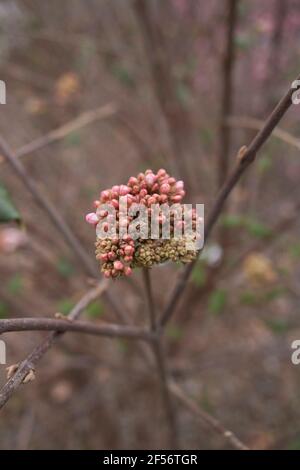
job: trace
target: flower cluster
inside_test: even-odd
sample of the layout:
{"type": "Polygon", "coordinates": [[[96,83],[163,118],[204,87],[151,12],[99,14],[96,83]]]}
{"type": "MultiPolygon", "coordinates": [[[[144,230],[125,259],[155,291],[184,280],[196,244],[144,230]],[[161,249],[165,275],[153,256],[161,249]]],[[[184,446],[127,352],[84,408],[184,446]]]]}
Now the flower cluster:
{"type": "MultiPolygon", "coordinates": [[[[178,181],[169,175],[163,168],[156,173],[149,169],[135,177],[130,177],[126,185],[116,185],[109,189],[102,191],[98,200],[94,201],[95,212],[87,214],[86,221],[95,226],[99,224],[105,232],[109,232],[111,215],[103,207],[112,206],[116,212],[116,236],[99,237],[96,241],[96,258],[101,262],[101,269],[105,276],[114,278],[124,275],[130,275],[134,267],[151,267],[155,264],[171,261],[187,263],[196,258],[198,252],[189,246],[186,237],[176,237],[176,228],[183,228],[185,222],[176,218],[176,213],[171,213],[167,222],[163,212],[154,214],[158,221],[159,239],[151,239],[151,232],[134,240],[127,232],[123,237],[120,233],[123,225],[127,226],[134,220],[134,216],[127,215],[122,218],[120,211],[120,198],[125,199],[128,209],[134,204],[140,204],[145,210],[150,223],[154,213],[153,206],[162,207],[166,205],[173,207],[182,207],[181,202],[185,194],[183,181],[178,181]],[[169,239],[161,238],[165,222],[169,223],[170,235],[169,239]]],[[[192,228],[195,229],[197,216],[194,208],[191,212],[192,228]]]]}

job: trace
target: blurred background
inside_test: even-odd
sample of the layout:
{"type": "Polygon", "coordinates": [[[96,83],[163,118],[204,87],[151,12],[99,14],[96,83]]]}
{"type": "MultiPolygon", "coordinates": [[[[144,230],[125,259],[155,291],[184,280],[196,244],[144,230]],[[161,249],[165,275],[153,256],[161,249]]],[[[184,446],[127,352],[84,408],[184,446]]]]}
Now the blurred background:
{"type": "MultiPolygon", "coordinates": [[[[0,79],[6,81],[7,105],[0,105],[0,133],[15,151],[23,148],[22,162],[43,193],[57,207],[93,260],[95,232],[83,220],[101,190],[122,182],[141,171],[163,167],[187,184],[186,202],[205,203],[206,216],[240,146],[247,144],[299,72],[300,5],[298,0],[238,0],[234,1],[174,0],[68,0],[64,1],[0,0],[0,79]],[[52,142],[37,149],[22,147],[58,128],[52,142]]],[[[300,252],[298,210],[300,206],[299,109],[293,105],[276,132],[260,152],[259,157],[233,192],[222,217],[194,271],[185,294],[166,332],[169,368],[173,377],[200,406],[217,418],[253,448],[300,448],[300,368],[291,363],[291,341],[300,338],[299,296],[300,252]]],[[[167,447],[167,430],[156,377],[146,366],[135,343],[73,334],[66,335],[40,362],[35,382],[21,387],[0,413],[0,449],[110,449],[159,448],[167,447]]],[[[88,288],[88,278],[81,264],[2,157],[0,164],[0,183],[23,218],[21,224],[10,222],[0,225],[0,317],[51,316],[56,312],[67,313],[88,288]]],[[[141,272],[136,271],[130,280],[111,282],[110,290],[132,324],[147,324],[141,272]]],[[[181,448],[228,448],[224,441],[176,402],[181,448]]],[[[172,264],[152,269],[156,306],[161,312],[181,270],[172,264]]],[[[6,333],[8,364],[18,363],[30,352],[44,333],[6,333]]],[[[117,321],[109,305],[99,299],[88,308],[84,316],[92,322],[117,321]]],[[[5,367],[0,365],[0,385],[6,381],[5,367]]]]}

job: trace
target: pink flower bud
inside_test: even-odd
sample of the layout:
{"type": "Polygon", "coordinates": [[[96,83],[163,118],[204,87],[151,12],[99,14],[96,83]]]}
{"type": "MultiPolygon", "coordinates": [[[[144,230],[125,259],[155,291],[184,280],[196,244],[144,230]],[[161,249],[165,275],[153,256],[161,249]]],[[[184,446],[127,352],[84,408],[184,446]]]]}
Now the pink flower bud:
{"type": "Polygon", "coordinates": [[[110,278],[111,276],[111,272],[109,270],[105,270],[104,273],[103,272],[105,278],[110,278]]]}
{"type": "Polygon", "coordinates": [[[115,193],[119,194],[120,186],[118,185],[114,185],[111,190],[115,193]]]}
{"type": "Polygon", "coordinates": [[[141,189],[140,193],[139,193],[141,198],[144,198],[148,193],[146,189],[141,189]]]}
{"type": "Polygon", "coordinates": [[[142,181],[143,180],[145,175],[143,174],[145,173],[139,173],[137,178],[138,178],[139,181],[142,181]]]}
{"type": "Polygon", "coordinates": [[[108,211],[107,210],[103,210],[103,209],[99,211],[99,216],[102,218],[107,216],[108,215],[108,211]]]}
{"type": "Polygon", "coordinates": [[[130,192],[130,188],[126,185],[121,185],[120,188],[119,193],[121,196],[125,196],[130,192]]]}
{"type": "Polygon", "coordinates": [[[183,190],[184,188],[184,182],[180,180],[181,181],[177,181],[175,185],[176,189],[179,190],[183,190]]]}
{"type": "Polygon", "coordinates": [[[176,195],[171,198],[173,202],[178,203],[182,200],[182,196],[180,195],[176,195]]]}
{"type": "Polygon", "coordinates": [[[127,206],[130,207],[134,201],[134,196],[133,196],[130,194],[128,194],[127,197],[127,206]]]}
{"type": "Polygon", "coordinates": [[[156,179],[154,174],[152,173],[150,173],[146,175],[145,180],[148,186],[152,186],[154,184],[155,180],[156,179]]]}
{"type": "Polygon", "coordinates": [[[111,203],[115,209],[118,209],[119,207],[119,203],[117,199],[112,199],[111,203]]]}
{"type": "Polygon", "coordinates": [[[120,261],[115,261],[114,264],[114,269],[118,271],[122,271],[124,266],[123,267],[123,263],[120,261]]]}
{"type": "Polygon", "coordinates": [[[160,188],[160,192],[163,194],[168,194],[170,192],[170,188],[171,189],[169,184],[167,183],[165,183],[161,185],[160,188]]]}
{"type": "Polygon", "coordinates": [[[115,252],[110,252],[109,251],[108,256],[109,261],[114,261],[116,259],[116,255],[115,252]]]}
{"type": "Polygon", "coordinates": [[[130,263],[132,261],[133,257],[131,256],[125,256],[124,259],[124,261],[130,263]]]}
{"type": "Polygon", "coordinates": [[[147,204],[149,208],[151,205],[156,203],[156,199],[155,197],[151,197],[147,200],[147,204]]]}
{"type": "Polygon", "coordinates": [[[128,234],[124,234],[123,239],[124,241],[131,242],[132,240],[131,236],[128,234]]]}
{"type": "Polygon", "coordinates": [[[101,202],[98,200],[94,200],[93,205],[96,209],[97,208],[100,206],[101,202]]]}
{"type": "Polygon", "coordinates": [[[138,182],[137,178],[133,177],[130,177],[128,181],[128,185],[133,186],[138,184],[138,182]]]}
{"type": "Polygon", "coordinates": [[[100,197],[102,201],[103,202],[107,202],[105,201],[109,200],[110,196],[110,192],[108,190],[104,190],[103,192],[102,190],[100,197]]]}
{"type": "Polygon", "coordinates": [[[88,213],[85,218],[86,222],[92,225],[97,225],[99,221],[98,216],[94,213],[88,213]]]}
{"type": "Polygon", "coordinates": [[[167,195],[163,194],[161,196],[160,194],[159,201],[162,203],[166,203],[168,199],[167,195]]]}
{"type": "Polygon", "coordinates": [[[133,255],[134,251],[134,248],[132,246],[128,245],[127,245],[124,250],[124,251],[127,256],[129,256],[133,255]]]}
{"type": "Polygon", "coordinates": [[[108,254],[104,253],[103,255],[102,253],[100,258],[102,262],[106,262],[108,259],[108,254]]]}
{"type": "Polygon", "coordinates": [[[171,186],[172,185],[176,183],[176,179],[172,177],[168,178],[168,182],[171,186]]]}
{"type": "Polygon", "coordinates": [[[157,177],[164,177],[166,174],[166,170],[162,169],[159,169],[157,173],[157,177]]]}
{"type": "Polygon", "coordinates": [[[125,266],[124,272],[126,276],[128,276],[132,274],[132,270],[128,265],[126,268],[125,266]]]}

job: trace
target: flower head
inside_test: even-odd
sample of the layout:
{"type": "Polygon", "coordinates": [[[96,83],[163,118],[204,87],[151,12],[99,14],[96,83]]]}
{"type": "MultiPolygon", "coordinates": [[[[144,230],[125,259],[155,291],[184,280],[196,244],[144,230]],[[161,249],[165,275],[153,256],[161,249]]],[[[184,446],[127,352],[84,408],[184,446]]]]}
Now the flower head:
{"type": "MultiPolygon", "coordinates": [[[[86,221],[95,226],[101,226],[105,234],[104,238],[97,236],[96,245],[96,258],[101,264],[101,269],[105,276],[115,278],[125,275],[129,276],[134,268],[143,267],[149,267],[169,261],[188,263],[197,257],[197,250],[189,246],[185,236],[178,238],[177,228],[183,229],[185,222],[179,221],[176,217],[176,210],[167,217],[164,213],[155,214],[154,205],[160,209],[166,205],[171,208],[176,203],[178,209],[182,208],[181,202],[185,194],[183,181],[178,181],[167,173],[165,169],[161,169],[156,173],[148,169],[143,173],[139,173],[136,177],[132,176],[128,179],[127,184],[115,185],[111,188],[101,191],[99,198],[93,202],[97,212],[87,214],[86,221]],[[121,234],[132,223],[137,222],[137,215],[132,215],[129,210],[124,216],[121,209],[122,198],[126,200],[128,208],[134,204],[139,204],[145,211],[147,224],[139,223],[141,235],[133,240],[129,233],[121,234]],[[153,238],[149,230],[152,219],[158,223],[158,237],[153,238]],[[116,234],[110,237],[108,234],[113,220],[116,220],[116,234]],[[167,221],[169,225],[170,239],[161,236],[167,221]],[[109,212],[110,207],[115,213],[115,219],[109,212]]],[[[192,226],[195,227],[197,218],[196,211],[191,211],[192,226]]]]}

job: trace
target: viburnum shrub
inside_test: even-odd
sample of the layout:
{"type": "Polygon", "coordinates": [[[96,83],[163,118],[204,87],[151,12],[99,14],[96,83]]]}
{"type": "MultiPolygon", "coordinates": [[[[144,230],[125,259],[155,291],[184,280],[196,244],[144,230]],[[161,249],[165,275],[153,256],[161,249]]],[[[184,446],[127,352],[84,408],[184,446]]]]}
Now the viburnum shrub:
{"type": "Polygon", "coordinates": [[[165,169],[161,169],[156,173],[149,169],[143,173],[139,173],[137,177],[131,176],[126,184],[116,185],[101,192],[99,199],[94,201],[96,211],[86,215],[87,222],[97,227],[96,258],[101,264],[101,269],[105,277],[117,278],[123,275],[129,276],[136,267],[149,268],[156,264],[160,264],[169,261],[187,263],[196,258],[197,254],[196,246],[191,244],[196,238],[195,231],[198,219],[196,209],[190,209],[189,214],[193,236],[183,233],[186,222],[182,218],[184,208],[181,202],[185,194],[183,181],[178,181],[167,173],[165,169]],[[136,224],[139,230],[139,236],[133,237],[128,226],[136,224]],[[156,222],[157,236],[153,237],[151,229],[153,218],[156,222]],[[125,202],[128,209],[125,215],[121,212],[122,208],[120,201],[125,202]],[[129,210],[137,204],[139,208],[138,214],[129,210]],[[140,222],[139,215],[143,211],[147,218],[140,222]],[[100,227],[105,236],[99,236],[97,231],[100,227]],[[164,229],[168,226],[168,237],[164,236],[164,229]],[[115,223],[115,231],[113,235],[109,233],[115,223]],[[165,215],[164,209],[169,209],[169,216],[165,215]],[[122,236],[122,229],[126,229],[122,236]],[[114,210],[112,215],[110,209],[114,210]]]}

